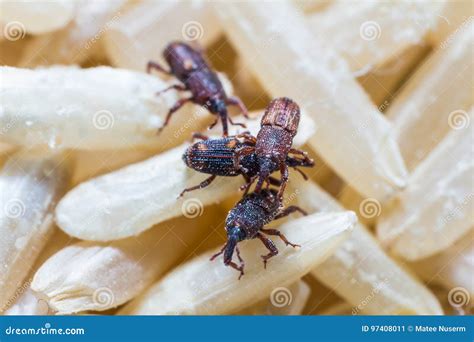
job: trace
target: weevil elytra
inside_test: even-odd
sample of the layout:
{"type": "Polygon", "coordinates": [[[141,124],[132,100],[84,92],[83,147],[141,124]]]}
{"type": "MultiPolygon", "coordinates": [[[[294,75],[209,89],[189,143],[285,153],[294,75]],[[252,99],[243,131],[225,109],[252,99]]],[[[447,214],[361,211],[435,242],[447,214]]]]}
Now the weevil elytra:
{"type": "Polygon", "coordinates": [[[248,112],[245,106],[238,97],[227,97],[223,87],[217,75],[209,65],[203,56],[202,52],[185,43],[179,42],[172,42],[164,49],[163,56],[171,70],[167,70],[157,63],[152,61],[148,62],[147,69],[147,73],[154,69],[169,75],[174,75],[182,84],[176,84],[158,92],[159,94],[168,90],[173,89],[180,91],[190,91],[192,96],[178,100],[168,113],[164,123],[160,130],[161,131],[169,122],[173,113],[180,109],[185,103],[192,102],[204,107],[210,112],[218,116],[217,120],[211,125],[211,129],[220,119],[222,123],[224,136],[228,136],[228,122],[233,125],[239,125],[245,127],[245,125],[233,122],[228,114],[227,107],[232,105],[240,108],[244,116],[248,118],[248,112]]]}
{"type": "Polygon", "coordinates": [[[275,189],[264,189],[260,192],[247,194],[231,209],[227,217],[226,222],[227,242],[220,251],[211,257],[211,261],[215,259],[218,255],[224,254],[224,264],[233,268],[240,272],[239,280],[244,273],[244,263],[237,245],[240,241],[259,238],[270,253],[261,256],[263,260],[265,269],[269,259],[278,254],[278,250],[274,243],[266,235],[278,236],[287,246],[300,247],[288,241],[282,233],[276,229],[265,229],[264,226],[274,220],[287,216],[292,213],[297,211],[306,216],[306,212],[297,206],[290,206],[283,209],[281,201],[275,189]],[[234,250],[241,265],[238,265],[232,260],[234,250]]]}
{"type": "Polygon", "coordinates": [[[252,177],[248,183],[246,191],[258,177],[258,180],[254,191],[259,193],[265,181],[269,182],[270,174],[276,170],[280,170],[281,174],[281,183],[278,195],[281,199],[288,180],[288,154],[290,153],[302,156],[304,161],[308,163],[312,162],[308,157],[306,152],[292,148],[293,139],[297,132],[300,116],[300,110],[298,105],[291,99],[284,97],[272,100],[266,109],[261,121],[261,128],[256,138],[249,135],[243,135],[249,143],[245,146],[241,147],[236,151],[234,163],[237,167],[240,164],[242,159],[249,155],[255,154],[259,168],[258,174],[252,177]]]}
{"type": "MultiPolygon", "coordinates": [[[[253,139],[249,139],[247,134],[220,138],[216,139],[209,139],[205,136],[200,134],[195,134],[194,137],[204,139],[195,143],[188,148],[183,155],[183,160],[187,166],[197,171],[212,175],[198,185],[185,189],[180,196],[186,192],[206,187],[214,181],[217,176],[235,176],[242,175],[248,185],[252,178],[259,174],[259,164],[255,153],[249,154],[241,158],[238,165],[234,164],[235,153],[238,149],[254,145],[253,139]]],[[[288,156],[285,161],[286,165],[293,168],[302,174],[306,180],[306,175],[297,167],[310,167],[314,166],[314,161],[308,158],[304,159],[288,156]]],[[[269,176],[268,180],[271,185],[281,185],[279,180],[269,176]]],[[[272,171],[277,171],[279,167],[275,167],[272,171]]],[[[248,189],[247,184],[242,187],[248,189]]]]}

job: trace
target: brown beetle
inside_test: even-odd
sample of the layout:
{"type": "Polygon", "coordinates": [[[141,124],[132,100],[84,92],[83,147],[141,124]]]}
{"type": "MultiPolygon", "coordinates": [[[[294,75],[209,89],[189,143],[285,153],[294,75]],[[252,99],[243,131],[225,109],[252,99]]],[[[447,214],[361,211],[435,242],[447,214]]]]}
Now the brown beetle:
{"type": "Polygon", "coordinates": [[[259,167],[259,173],[250,180],[246,189],[247,192],[253,182],[258,178],[258,180],[254,191],[259,193],[265,180],[268,184],[270,175],[275,170],[280,170],[281,174],[281,184],[278,195],[281,199],[288,180],[288,169],[287,158],[289,153],[303,156],[305,163],[313,163],[308,157],[306,152],[292,148],[293,139],[297,132],[300,116],[300,110],[298,105],[291,99],[284,97],[272,100],[266,109],[261,121],[261,128],[256,138],[251,136],[246,137],[248,140],[253,142],[255,146],[245,146],[236,151],[234,161],[235,165],[239,165],[241,159],[248,155],[255,153],[259,167]]]}
{"type": "Polygon", "coordinates": [[[162,53],[171,70],[167,70],[157,63],[152,61],[148,62],[147,71],[149,74],[153,68],[169,75],[173,75],[183,84],[176,84],[158,92],[158,94],[173,89],[180,91],[191,91],[191,97],[181,99],[170,109],[163,125],[159,131],[160,131],[168,124],[172,114],[181,108],[185,103],[190,102],[203,106],[209,111],[219,117],[216,120],[210,127],[211,129],[218,121],[220,117],[222,123],[224,136],[228,136],[228,121],[233,125],[246,126],[239,123],[234,123],[228,115],[227,106],[231,105],[238,106],[246,118],[248,118],[248,112],[245,106],[238,97],[227,97],[223,87],[216,73],[212,70],[200,51],[193,49],[190,45],[180,42],[171,42],[162,53]]]}

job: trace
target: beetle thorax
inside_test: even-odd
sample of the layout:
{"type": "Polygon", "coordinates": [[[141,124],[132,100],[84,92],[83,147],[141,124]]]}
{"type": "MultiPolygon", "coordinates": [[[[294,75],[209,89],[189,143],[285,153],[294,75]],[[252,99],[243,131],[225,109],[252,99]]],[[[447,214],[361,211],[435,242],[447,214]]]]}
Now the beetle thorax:
{"type": "Polygon", "coordinates": [[[292,135],[288,132],[282,129],[269,126],[263,126],[259,132],[257,136],[257,140],[255,152],[259,158],[269,158],[275,161],[284,162],[292,144],[292,135]]]}

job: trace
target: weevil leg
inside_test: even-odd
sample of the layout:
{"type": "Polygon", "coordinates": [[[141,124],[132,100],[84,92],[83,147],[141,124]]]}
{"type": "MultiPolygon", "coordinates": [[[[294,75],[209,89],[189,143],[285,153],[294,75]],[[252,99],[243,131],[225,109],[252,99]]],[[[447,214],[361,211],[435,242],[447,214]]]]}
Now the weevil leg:
{"type": "Polygon", "coordinates": [[[234,96],[231,96],[226,100],[226,104],[232,106],[237,106],[241,111],[245,118],[249,119],[248,111],[246,107],[240,99],[240,98],[234,96]]]}
{"type": "Polygon", "coordinates": [[[247,128],[245,124],[241,123],[237,123],[233,122],[233,120],[229,117],[228,119],[231,125],[238,126],[245,128],[247,128]]]}
{"type": "Polygon", "coordinates": [[[184,189],[180,194],[178,197],[179,198],[183,196],[186,192],[189,192],[195,190],[204,188],[208,186],[215,180],[216,176],[217,175],[213,175],[206,179],[198,185],[188,188],[184,189]]]}
{"type": "Polygon", "coordinates": [[[228,135],[228,126],[227,117],[227,113],[220,113],[217,115],[219,115],[217,119],[208,127],[208,130],[210,130],[215,127],[219,120],[220,119],[222,123],[223,129],[223,137],[227,137],[228,135]]]}
{"type": "Polygon", "coordinates": [[[245,144],[249,144],[251,146],[255,146],[257,141],[256,138],[251,136],[251,138],[250,139],[244,138],[244,142],[245,144]]]}
{"type": "Polygon", "coordinates": [[[303,160],[301,160],[301,162],[306,164],[309,166],[314,165],[314,161],[310,158],[308,157],[308,153],[304,151],[293,148],[292,147],[289,151],[289,153],[297,155],[303,156],[303,160]]]}
{"type": "Polygon", "coordinates": [[[210,139],[209,138],[209,137],[203,134],[198,132],[194,132],[192,135],[192,140],[190,141],[193,141],[197,139],[206,140],[210,139]]]}
{"type": "MultiPolygon", "coordinates": [[[[256,180],[257,176],[254,176],[250,178],[251,179],[246,178],[247,182],[246,184],[241,185],[239,189],[240,191],[244,191],[243,196],[245,196],[248,192],[251,186],[254,182],[256,180]]],[[[245,179],[245,176],[244,177],[245,179]]]]}
{"type": "Polygon", "coordinates": [[[243,195],[241,196],[246,196],[248,193],[251,186],[251,183],[247,183],[249,184],[242,185],[239,189],[241,191],[243,191],[243,195]]]}
{"type": "Polygon", "coordinates": [[[296,167],[293,167],[293,169],[297,171],[303,178],[304,180],[308,180],[308,176],[302,171],[296,167]]]}
{"type": "Polygon", "coordinates": [[[303,157],[307,157],[308,156],[307,152],[297,149],[293,148],[290,148],[289,153],[290,153],[303,156],[303,157]]]}
{"type": "Polygon", "coordinates": [[[281,232],[276,229],[261,229],[261,233],[262,232],[268,235],[278,236],[285,244],[293,247],[293,248],[300,247],[301,247],[300,245],[291,243],[287,239],[281,232]]]}
{"type": "Polygon", "coordinates": [[[236,135],[235,138],[240,139],[238,138],[242,138],[244,139],[244,143],[251,144],[251,145],[255,145],[257,141],[256,137],[252,136],[248,131],[236,135]]]}
{"type": "Polygon", "coordinates": [[[244,131],[236,135],[236,137],[243,137],[247,135],[250,136],[251,134],[251,132],[247,130],[245,131],[244,131]]]}
{"type": "Polygon", "coordinates": [[[275,178],[275,177],[270,176],[265,179],[266,185],[266,188],[269,189],[270,185],[276,186],[280,186],[281,185],[281,181],[280,180],[275,178]]]}
{"type": "Polygon", "coordinates": [[[230,266],[236,270],[240,272],[240,274],[238,278],[239,281],[241,278],[244,274],[244,265],[239,266],[235,263],[232,261],[227,265],[230,266]]]}
{"type": "Polygon", "coordinates": [[[265,179],[266,187],[267,191],[269,189],[271,185],[280,186],[281,184],[281,182],[273,177],[270,176],[265,179]]]}
{"type": "Polygon", "coordinates": [[[241,185],[239,188],[240,191],[243,191],[250,186],[249,183],[251,184],[254,180],[254,177],[250,177],[246,175],[247,169],[240,167],[239,171],[240,170],[243,177],[245,181],[245,184],[241,185]]]}
{"type": "Polygon", "coordinates": [[[289,206],[276,215],[274,219],[276,220],[287,216],[295,212],[299,212],[303,215],[306,216],[307,214],[307,212],[297,206],[289,206]]]}
{"type": "Polygon", "coordinates": [[[217,119],[207,128],[210,130],[218,123],[219,119],[217,119]]]}
{"type": "Polygon", "coordinates": [[[255,147],[251,146],[245,146],[235,151],[234,158],[234,167],[237,169],[239,169],[240,160],[244,157],[248,155],[249,155],[255,151],[255,147]]]}
{"type": "Polygon", "coordinates": [[[169,111],[167,115],[164,123],[162,127],[160,129],[159,127],[158,133],[159,133],[168,125],[169,121],[171,118],[172,114],[179,110],[183,105],[190,101],[192,101],[192,98],[185,98],[177,101],[169,111]]]}
{"type": "Polygon", "coordinates": [[[264,236],[260,233],[258,233],[257,236],[262,242],[265,246],[270,252],[266,255],[260,255],[263,260],[264,264],[264,268],[266,269],[267,261],[272,257],[278,254],[278,250],[272,240],[264,236]]]}
{"type": "Polygon", "coordinates": [[[263,176],[259,176],[257,183],[255,187],[254,192],[258,192],[257,193],[261,191],[263,184],[266,180],[267,177],[263,176]]]}
{"type": "Polygon", "coordinates": [[[268,176],[267,182],[272,185],[276,186],[280,186],[281,185],[281,181],[271,176],[269,178],[268,176]]]}
{"type": "Polygon", "coordinates": [[[151,73],[152,70],[157,70],[163,73],[170,75],[172,75],[172,72],[163,68],[159,63],[153,61],[149,61],[147,64],[147,69],[146,67],[147,73],[151,73]]]}
{"type": "Polygon", "coordinates": [[[156,95],[159,95],[168,91],[172,89],[174,89],[178,91],[186,91],[188,90],[185,85],[176,84],[168,87],[157,92],[156,95]]]}
{"type": "Polygon", "coordinates": [[[281,179],[281,183],[280,188],[278,192],[278,196],[280,199],[283,198],[283,194],[287,184],[289,175],[288,174],[288,168],[286,164],[285,163],[281,163],[280,166],[281,179]]]}
{"type": "Polygon", "coordinates": [[[242,270],[242,272],[240,276],[239,275],[239,280],[240,278],[243,274],[243,273],[245,267],[245,263],[243,259],[241,258],[240,251],[238,247],[236,247],[236,251],[237,257],[241,264],[240,266],[242,270]]]}
{"type": "Polygon", "coordinates": [[[238,260],[243,264],[244,264],[244,262],[242,258],[241,259],[240,251],[238,247],[236,247],[236,252],[238,260]]]}
{"type": "Polygon", "coordinates": [[[216,258],[223,253],[227,246],[227,243],[225,244],[224,245],[220,251],[212,256],[211,255],[210,261],[212,261],[216,258]]]}

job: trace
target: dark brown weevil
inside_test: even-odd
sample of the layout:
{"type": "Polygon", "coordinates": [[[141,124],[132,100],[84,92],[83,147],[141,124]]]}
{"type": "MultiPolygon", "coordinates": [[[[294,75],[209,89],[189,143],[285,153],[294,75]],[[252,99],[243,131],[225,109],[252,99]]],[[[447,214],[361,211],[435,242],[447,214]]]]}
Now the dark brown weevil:
{"type": "Polygon", "coordinates": [[[159,130],[160,131],[168,124],[172,114],[178,110],[187,102],[192,102],[204,107],[210,112],[218,116],[217,120],[209,127],[212,128],[218,121],[220,117],[222,123],[224,136],[228,136],[228,121],[233,125],[239,125],[245,128],[245,125],[233,122],[228,115],[227,106],[233,105],[239,107],[244,116],[248,118],[248,113],[246,107],[238,97],[227,97],[223,87],[217,75],[210,67],[204,58],[201,51],[194,49],[189,45],[181,42],[171,42],[162,53],[171,70],[167,70],[157,63],[152,61],[148,62],[147,71],[149,73],[154,69],[167,74],[175,76],[183,84],[176,84],[158,92],[158,94],[173,89],[180,91],[191,91],[191,97],[181,99],[170,109],[163,125],[159,130]]]}
{"type": "Polygon", "coordinates": [[[299,155],[303,157],[305,161],[310,162],[306,152],[292,148],[293,139],[297,132],[300,116],[300,110],[298,105],[289,98],[284,97],[272,100],[266,109],[261,121],[261,128],[256,138],[247,135],[247,140],[252,141],[255,146],[243,146],[236,151],[234,163],[237,167],[243,158],[248,155],[255,153],[259,167],[258,175],[252,177],[247,187],[246,192],[257,177],[258,179],[254,192],[260,192],[264,182],[269,182],[270,174],[275,170],[280,170],[281,176],[281,183],[278,195],[281,200],[288,178],[288,166],[287,162],[289,153],[299,155]]]}
{"type": "Polygon", "coordinates": [[[269,251],[269,253],[261,256],[263,260],[265,269],[269,259],[278,254],[278,250],[272,240],[264,235],[278,236],[287,246],[298,247],[301,246],[289,242],[281,232],[276,229],[265,229],[264,226],[272,221],[286,216],[294,212],[298,211],[306,216],[306,212],[297,206],[290,206],[284,209],[281,206],[281,201],[275,189],[264,189],[259,193],[251,193],[244,196],[229,213],[226,220],[227,242],[220,251],[211,257],[211,261],[221,254],[224,253],[224,264],[233,268],[240,272],[239,280],[244,273],[244,263],[237,245],[240,241],[259,238],[269,251]],[[231,260],[235,249],[237,257],[240,262],[240,266],[231,260]]]}
{"type": "MultiPolygon", "coordinates": [[[[193,138],[200,138],[204,140],[195,143],[188,148],[183,155],[183,160],[187,166],[199,172],[212,175],[198,185],[186,189],[179,195],[181,196],[186,192],[206,187],[212,183],[217,176],[228,176],[232,177],[242,175],[246,182],[243,188],[248,189],[247,185],[253,178],[259,174],[260,166],[257,160],[256,152],[242,157],[237,166],[234,163],[235,154],[237,150],[250,146],[255,146],[254,142],[254,138],[247,134],[225,137],[217,139],[209,139],[206,136],[196,133],[193,138]]],[[[308,158],[304,159],[288,156],[285,161],[286,165],[295,169],[306,179],[306,175],[297,167],[310,167],[314,166],[314,161],[308,158]]],[[[280,181],[270,176],[269,175],[268,180],[270,184],[280,186],[280,181]]],[[[272,171],[277,171],[279,167],[275,167],[272,171]]]]}

